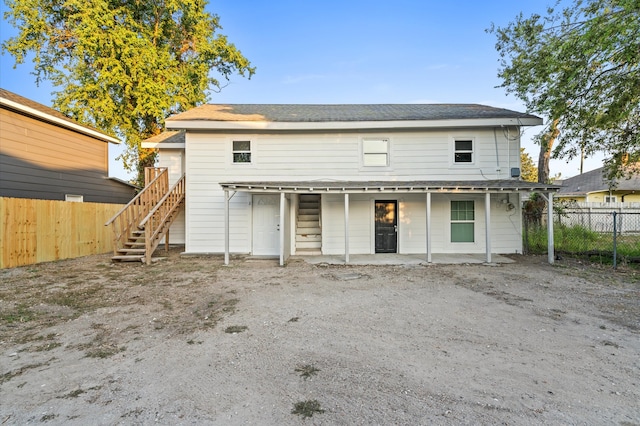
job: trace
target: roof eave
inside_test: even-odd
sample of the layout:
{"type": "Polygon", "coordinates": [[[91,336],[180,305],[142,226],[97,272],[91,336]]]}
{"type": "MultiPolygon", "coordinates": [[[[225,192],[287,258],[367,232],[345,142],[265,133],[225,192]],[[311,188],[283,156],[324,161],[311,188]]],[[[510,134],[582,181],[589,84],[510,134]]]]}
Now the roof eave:
{"type": "Polygon", "coordinates": [[[60,126],[76,132],[107,142],[118,144],[122,142],[118,139],[105,134],[68,121],[63,120],[59,118],[35,109],[10,100],[0,96],[0,105],[2,105],[21,112],[31,116],[60,126]]]}
{"type": "Polygon", "coordinates": [[[370,129],[409,129],[442,128],[487,127],[512,126],[534,126],[543,124],[542,119],[535,117],[525,117],[521,118],[460,119],[436,120],[406,120],[384,121],[350,121],[286,122],[256,121],[226,121],[204,120],[177,120],[167,119],[165,123],[167,129],[204,130],[247,130],[251,131],[324,130],[347,130],[370,129]]]}

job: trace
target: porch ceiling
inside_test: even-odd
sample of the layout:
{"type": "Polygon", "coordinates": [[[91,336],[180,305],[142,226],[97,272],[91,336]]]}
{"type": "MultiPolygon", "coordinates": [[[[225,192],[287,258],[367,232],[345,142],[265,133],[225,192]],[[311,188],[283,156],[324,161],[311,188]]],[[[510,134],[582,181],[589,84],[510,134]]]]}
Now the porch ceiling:
{"type": "Polygon", "coordinates": [[[410,193],[431,192],[435,193],[504,192],[558,192],[560,186],[514,180],[482,180],[480,181],[268,181],[219,183],[223,189],[242,192],[326,193],[410,193]]]}

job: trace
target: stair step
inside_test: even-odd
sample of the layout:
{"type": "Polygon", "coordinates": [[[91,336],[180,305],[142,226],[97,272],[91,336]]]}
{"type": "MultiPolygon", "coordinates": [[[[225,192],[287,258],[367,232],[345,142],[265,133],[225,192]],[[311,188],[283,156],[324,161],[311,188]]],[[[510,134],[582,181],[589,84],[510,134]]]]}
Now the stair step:
{"type": "Polygon", "coordinates": [[[319,220],[319,214],[298,214],[298,221],[313,221],[318,222],[319,220]]]}
{"type": "Polygon", "coordinates": [[[296,250],[305,249],[320,249],[321,247],[321,241],[302,241],[300,242],[296,242],[296,250]]]}
{"type": "Polygon", "coordinates": [[[145,248],[123,248],[118,250],[118,253],[123,253],[130,254],[128,253],[139,254],[144,254],[146,250],[145,248]]]}
{"type": "Polygon", "coordinates": [[[298,242],[321,242],[323,237],[319,234],[307,234],[305,235],[296,235],[295,241],[298,242]]]}
{"type": "Polygon", "coordinates": [[[317,220],[313,221],[303,221],[299,220],[298,223],[298,228],[319,228],[319,224],[317,220]]]}
{"type": "Polygon", "coordinates": [[[317,215],[319,214],[319,210],[317,209],[299,209],[298,212],[298,216],[303,215],[317,215]]]}
{"type": "Polygon", "coordinates": [[[134,241],[129,241],[124,243],[124,245],[127,247],[140,247],[140,246],[144,247],[145,246],[145,242],[144,241],[140,242],[134,241]]]}
{"type": "Polygon", "coordinates": [[[313,255],[317,256],[322,255],[322,253],[320,249],[303,249],[297,248],[296,251],[295,255],[309,256],[313,256],[313,255]]]}

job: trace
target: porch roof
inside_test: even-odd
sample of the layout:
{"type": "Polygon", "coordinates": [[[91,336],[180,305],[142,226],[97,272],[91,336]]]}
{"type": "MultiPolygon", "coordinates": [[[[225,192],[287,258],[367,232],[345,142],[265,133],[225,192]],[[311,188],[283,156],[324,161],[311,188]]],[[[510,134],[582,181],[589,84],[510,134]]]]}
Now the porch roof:
{"type": "Polygon", "coordinates": [[[296,193],[389,193],[432,192],[436,193],[501,192],[558,192],[560,186],[514,180],[448,181],[439,180],[427,181],[319,181],[269,181],[235,182],[220,183],[223,189],[242,192],[273,192],[296,193]]]}

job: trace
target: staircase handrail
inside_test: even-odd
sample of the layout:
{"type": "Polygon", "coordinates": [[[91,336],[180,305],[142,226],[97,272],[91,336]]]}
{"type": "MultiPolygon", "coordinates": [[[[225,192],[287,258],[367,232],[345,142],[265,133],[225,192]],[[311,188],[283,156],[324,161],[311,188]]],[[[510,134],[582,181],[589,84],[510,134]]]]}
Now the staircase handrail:
{"type": "Polygon", "coordinates": [[[166,195],[168,186],[168,168],[164,167],[160,168],[155,168],[156,177],[144,187],[142,191],[135,196],[131,201],[113,216],[110,220],[105,223],[105,226],[112,225],[114,236],[113,245],[114,251],[114,255],[117,255],[118,250],[123,247],[125,242],[133,228],[138,225],[141,217],[145,217],[151,209],[157,205],[162,195],[166,195]]]}
{"type": "Polygon", "coordinates": [[[171,223],[168,221],[174,212],[181,204],[185,197],[185,175],[183,175],[159,201],[149,213],[138,223],[138,229],[145,229],[145,260],[147,264],[151,264],[151,256],[159,244],[161,239],[167,232],[171,223]]]}

